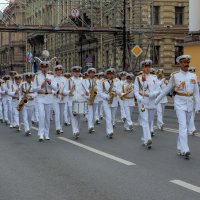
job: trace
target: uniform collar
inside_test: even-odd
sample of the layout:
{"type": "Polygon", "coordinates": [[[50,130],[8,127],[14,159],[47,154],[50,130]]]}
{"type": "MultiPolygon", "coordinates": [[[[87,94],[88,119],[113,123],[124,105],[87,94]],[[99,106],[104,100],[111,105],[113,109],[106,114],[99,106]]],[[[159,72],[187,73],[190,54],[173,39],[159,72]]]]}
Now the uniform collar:
{"type": "Polygon", "coordinates": [[[185,75],[186,75],[190,72],[189,71],[185,72],[184,71],[180,69],[180,72],[185,75]]]}

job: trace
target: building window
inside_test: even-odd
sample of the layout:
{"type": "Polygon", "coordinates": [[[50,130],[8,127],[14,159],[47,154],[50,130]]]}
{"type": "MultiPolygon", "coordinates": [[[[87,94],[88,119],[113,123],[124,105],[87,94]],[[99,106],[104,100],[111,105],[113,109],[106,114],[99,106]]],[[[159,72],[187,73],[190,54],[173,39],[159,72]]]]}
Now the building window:
{"type": "Polygon", "coordinates": [[[160,23],[160,6],[154,6],[153,9],[153,24],[155,25],[159,25],[160,23]]]}
{"type": "Polygon", "coordinates": [[[160,46],[154,46],[154,47],[151,52],[151,60],[152,60],[154,64],[159,64],[160,60],[160,46]]]}
{"type": "Polygon", "coordinates": [[[109,16],[106,16],[106,25],[109,25],[109,16]]]}
{"type": "Polygon", "coordinates": [[[175,7],[175,25],[183,25],[184,11],[184,7],[175,7]]]}
{"type": "Polygon", "coordinates": [[[181,55],[183,55],[184,50],[183,46],[175,46],[175,65],[176,63],[176,58],[180,56],[181,55]]]}

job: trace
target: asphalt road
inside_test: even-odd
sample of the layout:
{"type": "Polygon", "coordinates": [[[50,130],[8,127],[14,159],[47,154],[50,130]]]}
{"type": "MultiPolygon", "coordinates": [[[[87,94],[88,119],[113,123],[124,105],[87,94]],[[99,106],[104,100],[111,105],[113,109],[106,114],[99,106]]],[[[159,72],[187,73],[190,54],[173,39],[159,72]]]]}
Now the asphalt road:
{"type": "MultiPolygon", "coordinates": [[[[42,143],[38,143],[37,131],[33,129],[31,137],[26,137],[23,132],[18,132],[1,123],[0,126],[0,200],[103,200],[196,200],[200,200],[200,137],[190,136],[189,141],[192,155],[190,160],[186,160],[176,155],[177,122],[174,110],[167,110],[165,114],[166,131],[156,131],[157,135],[153,139],[153,148],[148,150],[141,146],[141,128],[135,124],[133,133],[124,131],[121,121],[116,124],[114,139],[110,140],[105,137],[105,123],[96,126],[96,132],[91,135],[87,132],[87,124],[83,119],[81,125],[81,133],[80,140],[73,142],[72,138],[71,127],[65,127],[64,132],[61,136],[56,136],[53,122],[51,128],[50,141],[46,141],[42,143]]],[[[200,130],[200,114],[196,120],[198,130],[200,130]]],[[[134,122],[137,123],[137,113],[135,110],[134,115],[134,122]]]]}

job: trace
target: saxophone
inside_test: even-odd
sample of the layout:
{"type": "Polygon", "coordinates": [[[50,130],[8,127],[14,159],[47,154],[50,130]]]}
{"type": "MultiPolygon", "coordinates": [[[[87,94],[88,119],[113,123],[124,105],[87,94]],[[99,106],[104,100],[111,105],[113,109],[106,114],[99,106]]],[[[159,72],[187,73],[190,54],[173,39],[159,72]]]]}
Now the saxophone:
{"type": "Polygon", "coordinates": [[[88,100],[88,105],[93,105],[94,103],[95,98],[97,95],[96,81],[95,79],[95,82],[93,86],[90,91],[89,102],[88,100]]]}
{"type": "Polygon", "coordinates": [[[109,89],[108,93],[110,97],[108,100],[108,104],[112,104],[113,102],[114,97],[116,97],[116,93],[113,91],[112,90],[114,86],[114,81],[113,81],[109,89]]]}
{"type": "Polygon", "coordinates": [[[27,91],[26,89],[26,92],[24,94],[17,107],[17,110],[20,111],[24,108],[25,104],[28,102],[28,98],[27,95],[29,94],[32,87],[32,85],[31,83],[29,87],[27,91]]]}

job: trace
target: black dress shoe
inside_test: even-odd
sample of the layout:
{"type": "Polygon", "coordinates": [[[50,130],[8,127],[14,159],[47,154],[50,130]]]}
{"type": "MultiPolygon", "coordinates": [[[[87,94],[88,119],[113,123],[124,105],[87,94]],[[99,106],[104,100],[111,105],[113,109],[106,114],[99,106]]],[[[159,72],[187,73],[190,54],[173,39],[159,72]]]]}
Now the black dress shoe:
{"type": "Polygon", "coordinates": [[[148,140],[146,145],[148,149],[151,149],[152,147],[152,140],[148,140]]]}
{"type": "Polygon", "coordinates": [[[190,152],[186,152],[184,155],[185,160],[186,159],[190,159],[191,152],[190,154],[190,152]]]}
{"type": "Polygon", "coordinates": [[[26,131],[25,136],[27,136],[31,135],[30,132],[31,131],[26,131]]]}
{"type": "Polygon", "coordinates": [[[107,137],[110,139],[114,138],[113,137],[113,133],[109,133],[111,134],[107,134],[107,137]]]}
{"type": "Polygon", "coordinates": [[[92,126],[89,130],[90,135],[91,134],[95,132],[94,128],[92,126]]]}
{"type": "Polygon", "coordinates": [[[153,132],[151,132],[151,136],[154,137],[155,135],[155,133],[153,132]]]}
{"type": "Polygon", "coordinates": [[[122,118],[123,123],[127,122],[126,121],[126,118],[122,118]]]}
{"type": "Polygon", "coordinates": [[[59,136],[60,133],[60,130],[58,130],[60,129],[56,130],[56,132],[59,136]]]}

